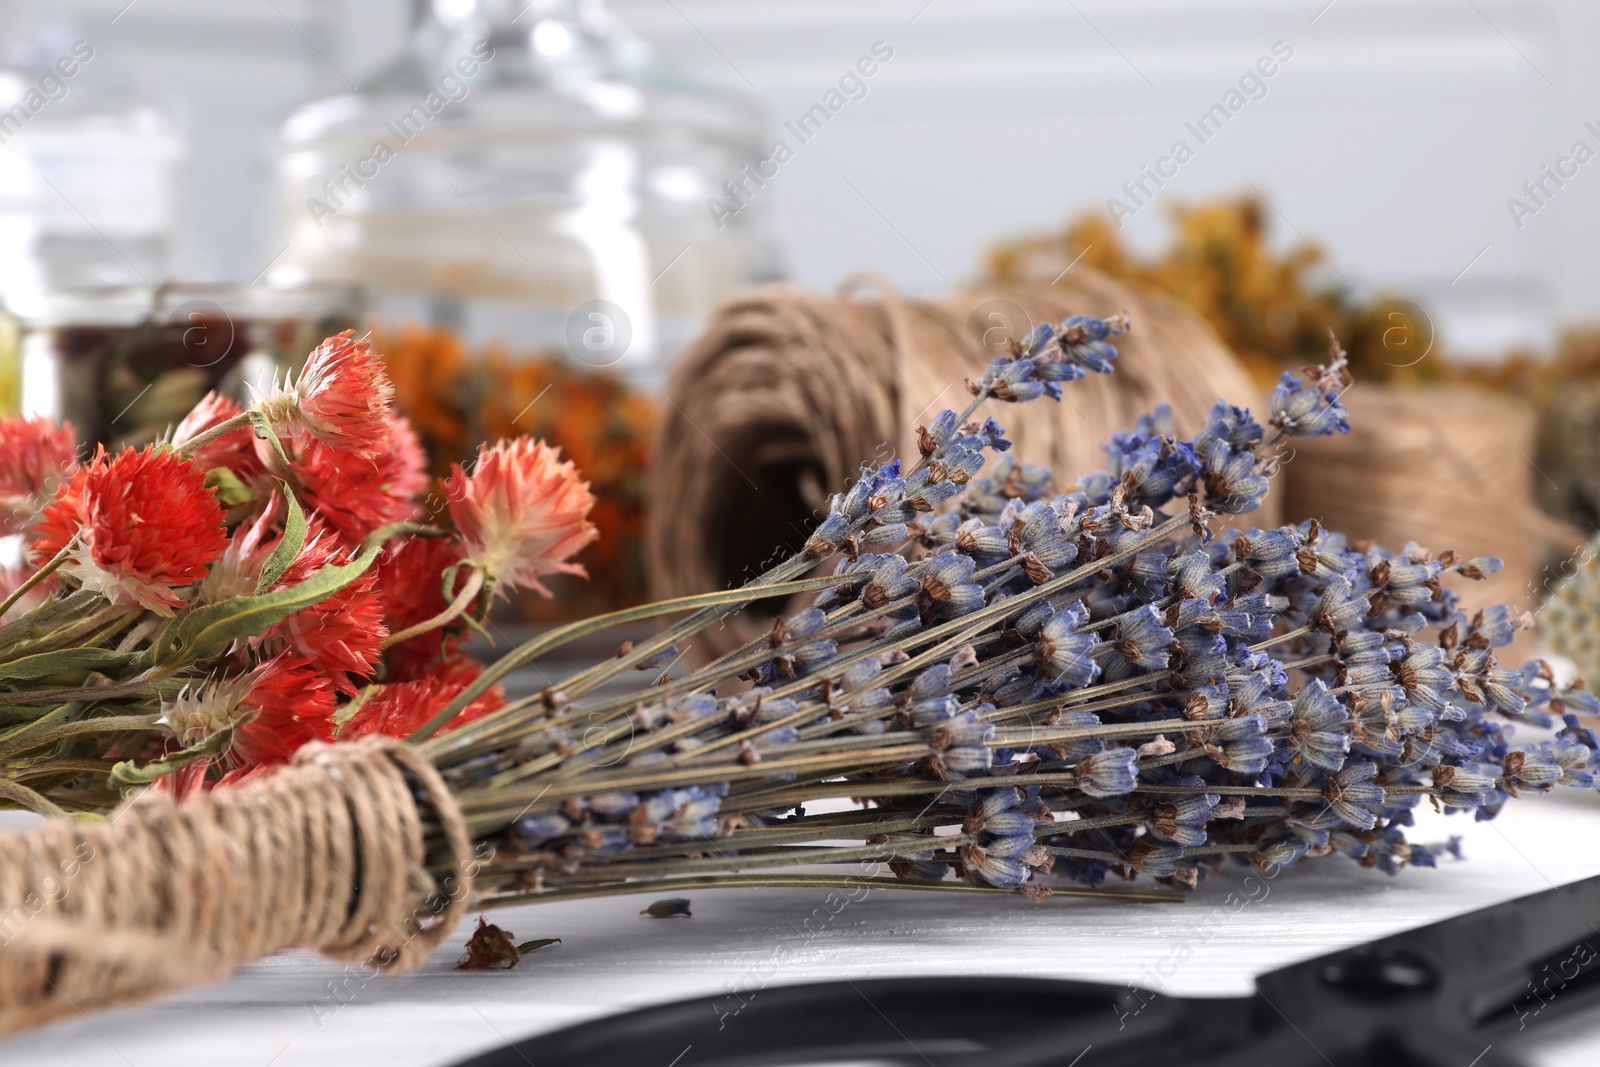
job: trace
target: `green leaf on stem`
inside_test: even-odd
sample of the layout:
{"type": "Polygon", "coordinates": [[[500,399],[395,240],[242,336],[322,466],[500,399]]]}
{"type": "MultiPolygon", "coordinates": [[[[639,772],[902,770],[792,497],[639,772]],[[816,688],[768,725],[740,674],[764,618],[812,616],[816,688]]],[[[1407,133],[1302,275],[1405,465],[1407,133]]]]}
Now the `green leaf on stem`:
{"type": "Polygon", "coordinates": [[[124,668],[133,665],[137,658],[137,653],[123,652],[98,647],[76,647],[22,657],[7,663],[0,663],[0,681],[16,681],[40,678],[71,671],[88,670],[114,675],[124,668]]]}
{"type": "Polygon", "coordinates": [[[234,597],[224,601],[191,608],[177,616],[158,638],[154,651],[156,661],[169,667],[197,662],[222,653],[234,640],[260,635],[273,625],[299,610],[317,603],[344,588],[361,576],[376,557],[381,548],[373,546],[347,564],[328,564],[298,585],[264,595],[234,597]]]}
{"type": "Polygon", "coordinates": [[[302,508],[287,482],[277,480],[286,502],[285,530],[280,540],[263,564],[256,588],[258,595],[266,592],[276,585],[303,547],[306,539],[308,526],[302,508]]]}
{"type": "Polygon", "coordinates": [[[284,449],[281,441],[272,427],[271,422],[265,413],[252,409],[247,413],[255,434],[258,438],[268,442],[281,462],[286,466],[290,465],[290,460],[284,449]]]}
{"type": "Polygon", "coordinates": [[[218,730],[192,745],[161,760],[139,766],[130,760],[120,762],[114,765],[108,777],[108,784],[114,788],[128,788],[146,785],[195,761],[216,756],[224,751],[231,740],[238,723],[232,723],[218,730]]]}
{"type": "Polygon", "coordinates": [[[218,500],[226,506],[230,507],[247,502],[252,499],[254,495],[247,485],[228,467],[216,467],[207,471],[205,477],[205,486],[213,489],[218,500]]]}

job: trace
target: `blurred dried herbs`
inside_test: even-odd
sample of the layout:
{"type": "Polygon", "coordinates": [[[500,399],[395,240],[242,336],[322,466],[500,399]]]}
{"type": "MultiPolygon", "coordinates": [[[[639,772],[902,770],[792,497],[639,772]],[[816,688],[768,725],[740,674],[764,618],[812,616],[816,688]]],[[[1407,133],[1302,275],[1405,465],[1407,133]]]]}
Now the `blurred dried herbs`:
{"type": "Polygon", "coordinates": [[[515,356],[498,344],[470,353],[460,338],[443,329],[405,328],[374,338],[395,386],[395,407],[410,420],[432,460],[434,476],[443,478],[453,463],[469,463],[479,442],[529,434],[556,446],[584,472],[598,501],[589,516],[602,535],[585,556],[589,582],[558,575],[548,581],[555,598],[521,597],[516,605],[526,620],[543,622],[576,618],[641,603],[645,598],[643,536],[651,439],[657,417],[654,403],[615,374],[590,370],[549,355],[515,356]]]}
{"type": "Polygon", "coordinates": [[[1597,537],[1570,557],[1547,569],[1545,587],[1549,594],[1539,614],[1539,630],[1551,649],[1558,654],[1567,658],[1579,672],[1588,672],[1587,677],[1600,676],[1600,561],[1600,537],[1597,537]]]}
{"type": "Polygon", "coordinates": [[[1152,259],[1135,254],[1108,215],[1097,211],[1079,215],[1060,232],[1036,234],[996,245],[987,255],[988,282],[1049,284],[1074,263],[1177,298],[1201,315],[1260,380],[1271,382],[1280,371],[1318,362],[1325,353],[1330,327],[1347,347],[1351,369],[1366,382],[1411,382],[1437,379],[1445,372],[1442,359],[1421,357],[1432,345],[1434,331],[1425,311],[1400,298],[1363,301],[1352,297],[1342,279],[1330,272],[1324,252],[1303,240],[1282,253],[1274,248],[1263,202],[1253,195],[1176,205],[1171,211],[1173,234],[1167,249],[1152,259]]]}
{"type": "MultiPolygon", "coordinates": [[[[1317,361],[1329,326],[1348,347],[1350,367],[1363,382],[1405,387],[1438,382],[1444,395],[1454,397],[1457,385],[1480,385],[1537,411],[1531,494],[1540,510],[1586,531],[1600,531],[1600,325],[1568,329],[1554,359],[1516,352],[1493,364],[1451,362],[1437,344],[1427,310],[1399,296],[1369,301],[1356,300],[1316,246],[1304,240],[1281,252],[1275,249],[1266,205],[1254,195],[1178,204],[1171,209],[1172,235],[1168,246],[1156,257],[1139,257],[1108,215],[1096,211],[1080,215],[1058,233],[1040,233],[996,245],[988,255],[987,268],[993,282],[1051,284],[1070,265],[1080,264],[1174,297],[1200,314],[1258,379],[1317,361]]],[[[1412,412],[1419,424],[1444,416],[1430,394],[1402,389],[1369,402],[1412,412]]],[[[1317,500],[1314,512],[1325,516],[1363,502],[1346,495],[1332,501],[1317,500]]],[[[1382,446],[1389,421],[1370,426],[1365,443],[1382,446]]],[[[1349,514],[1339,514],[1335,523],[1348,532],[1363,525],[1349,514]]]]}
{"type": "Polygon", "coordinates": [[[1523,352],[1515,353],[1496,364],[1467,366],[1458,371],[1462,377],[1500,393],[1517,396],[1531,402],[1539,411],[1532,461],[1541,475],[1534,483],[1541,508],[1589,532],[1600,530],[1600,324],[1568,328],[1562,335],[1554,360],[1523,352]]]}

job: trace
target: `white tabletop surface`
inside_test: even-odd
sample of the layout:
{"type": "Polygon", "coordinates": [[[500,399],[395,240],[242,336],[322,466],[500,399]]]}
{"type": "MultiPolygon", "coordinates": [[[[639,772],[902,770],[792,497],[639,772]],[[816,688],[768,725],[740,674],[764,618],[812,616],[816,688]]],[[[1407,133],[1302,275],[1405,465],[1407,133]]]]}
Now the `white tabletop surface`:
{"type": "MultiPolygon", "coordinates": [[[[823,890],[728,890],[695,894],[691,919],[650,919],[638,913],[652,897],[633,896],[520,907],[490,916],[521,939],[560,936],[562,943],[530,955],[511,971],[454,972],[467,932],[463,927],[420,973],[367,980],[364,971],[301,953],[283,955],[246,968],[230,978],[159,1002],[66,1022],[0,1043],[0,1064],[75,1067],[310,1067],[375,1064],[391,1067],[436,1067],[514,1039],[624,1009],[728,988],[760,972],[772,985],[824,979],[953,973],[1065,977],[1125,983],[1160,965],[1170,993],[1220,996],[1246,993],[1256,972],[1600,872],[1600,795],[1571,793],[1513,801],[1496,823],[1429,817],[1412,837],[1422,842],[1461,832],[1467,859],[1385,877],[1335,856],[1309,862],[1271,882],[1264,897],[1237,911],[1221,903],[1249,872],[1239,868],[1213,877],[1183,905],[1135,905],[1059,899],[1036,905],[1017,899],[877,891],[806,933],[802,925],[826,896],[823,890]]],[[[1600,1061],[1600,1017],[1589,1021],[1533,1023],[1523,1050],[1530,1064],[1592,1067],[1600,1061]]]]}

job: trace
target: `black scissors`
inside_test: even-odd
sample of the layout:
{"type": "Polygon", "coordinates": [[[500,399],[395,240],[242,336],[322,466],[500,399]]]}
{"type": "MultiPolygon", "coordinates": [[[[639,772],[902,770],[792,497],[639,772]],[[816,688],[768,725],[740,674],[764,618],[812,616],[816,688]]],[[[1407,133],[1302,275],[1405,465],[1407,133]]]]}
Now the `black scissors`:
{"type": "Polygon", "coordinates": [[[1164,1064],[1218,1067],[1514,1067],[1518,1036],[1600,1003],[1600,877],[1593,877],[1260,975],[1253,996],[1215,999],[1175,997],[1101,983],[1019,978],[897,978],[767,987],[745,996],[731,1012],[729,994],[716,994],[638,1010],[527,1039],[462,1062],[457,1067],[766,1067],[858,1063],[947,1067],[1073,1067],[1129,1067],[1164,1064]]]}

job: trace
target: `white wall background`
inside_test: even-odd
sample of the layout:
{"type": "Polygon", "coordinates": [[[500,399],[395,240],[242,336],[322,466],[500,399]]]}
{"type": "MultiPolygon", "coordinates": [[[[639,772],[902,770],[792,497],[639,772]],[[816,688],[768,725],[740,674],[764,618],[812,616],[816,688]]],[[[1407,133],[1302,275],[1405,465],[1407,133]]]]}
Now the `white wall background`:
{"type": "MultiPolygon", "coordinates": [[[[1253,182],[1272,204],[1280,237],[1314,236],[1358,291],[1402,290],[1433,307],[1449,348],[1488,355],[1514,344],[1548,346],[1561,322],[1600,318],[1600,161],[1586,166],[1518,229],[1505,201],[1580,138],[1600,149],[1584,120],[1600,121],[1600,3],[1589,0],[773,0],[614,0],[613,8],[676,65],[760,95],[778,122],[804,111],[877,39],[893,45],[894,58],[767,189],[794,278],[822,288],[861,268],[880,269],[908,290],[931,293],[972,274],[989,240],[1052,225],[1115,194],[1279,39],[1295,49],[1260,100],[1252,101],[1127,225],[1137,243],[1154,247],[1166,235],[1161,203],[1238,192],[1253,182]]],[[[404,0],[132,0],[54,0],[108,61],[130,72],[179,111],[194,145],[186,171],[179,267],[189,278],[250,280],[281,245],[272,186],[273,127],[296,102],[356,80],[400,46],[410,5],[404,0]]]]}

